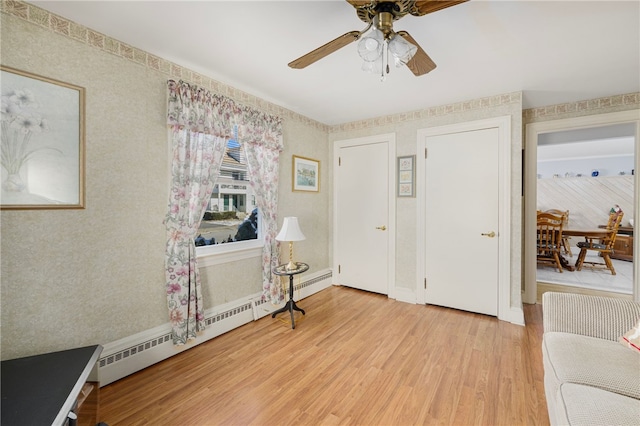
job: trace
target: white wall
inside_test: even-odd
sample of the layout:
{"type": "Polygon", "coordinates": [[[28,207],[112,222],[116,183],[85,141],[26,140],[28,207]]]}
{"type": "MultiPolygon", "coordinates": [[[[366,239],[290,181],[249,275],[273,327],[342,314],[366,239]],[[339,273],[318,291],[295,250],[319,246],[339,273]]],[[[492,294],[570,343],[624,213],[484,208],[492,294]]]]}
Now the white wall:
{"type": "MultiPolygon", "coordinates": [[[[537,172],[538,178],[565,177],[577,177],[582,176],[591,177],[592,171],[597,170],[599,177],[625,175],[630,175],[634,169],[634,162],[635,138],[631,136],[625,136],[566,142],[561,142],[538,144],[537,157],[537,172]]],[[[601,130],[596,127],[594,134],[601,130]]]]}
{"type": "Polygon", "coordinates": [[[634,168],[634,159],[633,154],[626,156],[604,157],[583,159],[538,161],[538,178],[554,178],[577,177],[591,177],[593,169],[598,171],[598,177],[602,177],[624,175],[631,175],[634,168]]]}

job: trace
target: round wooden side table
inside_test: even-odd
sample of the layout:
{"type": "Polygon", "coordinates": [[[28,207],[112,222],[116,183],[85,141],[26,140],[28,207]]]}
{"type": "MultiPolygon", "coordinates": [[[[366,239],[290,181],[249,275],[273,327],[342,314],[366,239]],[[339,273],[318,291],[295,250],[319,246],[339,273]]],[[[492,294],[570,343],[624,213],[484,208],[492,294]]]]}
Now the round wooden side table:
{"type": "Polygon", "coordinates": [[[289,276],[289,299],[286,303],[285,306],[272,313],[272,318],[275,318],[276,315],[283,312],[289,312],[291,319],[292,329],[295,329],[294,310],[300,312],[305,316],[305,311],[297,306],[293,298],[294,289],[293,280],[293,276],[304,272],[309,269],[309,265],[301,262],[294,262],[297,268],[293,269],[287,269],[287,264],[281,264],[271,270],[275,275],[282,276],[289,276]]]}

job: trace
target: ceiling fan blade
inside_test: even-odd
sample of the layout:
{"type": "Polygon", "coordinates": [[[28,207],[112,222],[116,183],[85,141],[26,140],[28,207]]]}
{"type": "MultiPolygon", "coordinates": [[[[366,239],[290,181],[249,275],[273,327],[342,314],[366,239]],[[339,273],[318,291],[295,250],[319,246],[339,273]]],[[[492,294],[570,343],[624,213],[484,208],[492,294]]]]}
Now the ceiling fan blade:
{"type": "Polygon", "coordinates": [[[467,0],[426,0],[422,1],[418,0],[409,8],[409,14],[416,16],[422,16],[446,8],[460,4],[469,1],[467,0]]]}
{"type": "Polygon", "coordinates": [[[398,31],[397,34],[404,38],[404,39],[418,48],[414,56],[407,62],[406,66],[412,71],[415,76],[420,76],[428,73],[436,68],[436,64],[426,53],[407,31],[398,31]]]}
{"type": "Polygon", "coordinates": [[[306,67],[323,58],[358,39],[362,33],[361,31],[352,31],[338,37],[335,39],[293,61],[288,64],[289,67],[297,69],[301,69],[306,67]]]}

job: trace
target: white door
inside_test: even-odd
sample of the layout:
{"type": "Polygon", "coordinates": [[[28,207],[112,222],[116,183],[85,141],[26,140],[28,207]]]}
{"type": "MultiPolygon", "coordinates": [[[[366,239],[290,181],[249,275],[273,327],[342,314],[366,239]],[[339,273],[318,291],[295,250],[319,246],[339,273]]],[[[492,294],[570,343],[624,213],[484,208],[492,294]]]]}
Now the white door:
{"type": "Polygon", "coordinates": [[[432,136],[426,138],[426,149],[424,190],[425,202],[425,245],[426,303],[496,316],[498,312],[499,237],[499,131],[496,127],[478,130],[432,136]]]}
{"type": "Polygon", "coordinates": [[[336,142],[335,154],[335,232],[334,283],[373,292],[391,295],[394,255],[392,254],[394,225],[390,205],[390,192],[394,189],[390,182],[393,177],[393,159],[390,160],[390,141],[378,138],[336,142]]]}

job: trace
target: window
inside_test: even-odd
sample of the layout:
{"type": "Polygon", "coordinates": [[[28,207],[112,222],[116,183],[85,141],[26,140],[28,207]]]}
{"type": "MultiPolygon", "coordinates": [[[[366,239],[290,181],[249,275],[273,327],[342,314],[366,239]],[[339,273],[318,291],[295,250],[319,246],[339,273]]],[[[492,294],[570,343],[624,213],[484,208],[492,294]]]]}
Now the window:
{"type": "Polygon", "coordinates": [[[256,204],[256,198],[248,178],[246,157],[243,148],[237,141],[237,129],[234,130],[235,138],[228,141],[217,181],[214,187],[195,240],[195,244],[199,255],[203,255],[223,252],[229,249],[240,249],[263,246],[260,230],[261,219],[256,204]]]}

